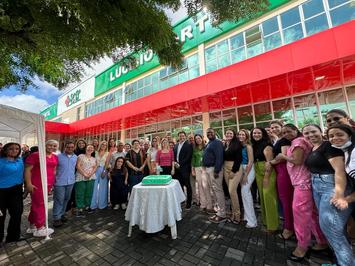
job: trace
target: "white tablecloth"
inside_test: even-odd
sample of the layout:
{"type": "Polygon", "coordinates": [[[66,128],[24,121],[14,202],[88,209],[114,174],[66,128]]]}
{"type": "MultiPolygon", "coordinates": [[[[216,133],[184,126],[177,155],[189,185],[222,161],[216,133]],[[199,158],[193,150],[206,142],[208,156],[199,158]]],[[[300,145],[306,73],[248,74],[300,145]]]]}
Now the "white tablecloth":
{"type": "Polygon", "coordinates": [[[176,224],[176,221],[182,220],[182,215],[181,202],[185,201],[185,196],[178,181],[173,179],[169,185],[159,186],[143,186],[141,183],[133,187],[125,215],[125,219],[128,221],[130,226],[138,225],[140,229],[148,233],[153,233],[158,232],[164,229],[165,225],[172,227],[176,224]]]}

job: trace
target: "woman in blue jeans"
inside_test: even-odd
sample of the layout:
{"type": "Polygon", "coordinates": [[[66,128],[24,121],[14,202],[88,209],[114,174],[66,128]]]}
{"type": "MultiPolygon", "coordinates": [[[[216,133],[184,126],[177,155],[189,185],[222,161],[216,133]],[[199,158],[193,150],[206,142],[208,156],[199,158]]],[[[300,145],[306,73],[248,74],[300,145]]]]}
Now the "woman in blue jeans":
{"type": "Polygon", "coordinates": [[[346,236],[346,225],[353,208],[352,204],[342,210],[336,207],[333,200],[340,197],[349,195],[351,192],[350,184],[346,183],[346,178],[344,158],[343,150],[333,147],[331,143],[322,139],[322,131],[318,125],[308,125],[303,128],[303,136],[312,143],[313,149],[306,160],[306,164],[311,173],[312,179],[313,198],[319,211],[319,218],[320,226],[335,254],[339,265],[346,266],[355,265],[355,262],[351,246],[346,236]],[[334,188],[343,188],[343,192],[339,189],[334,188]]]}

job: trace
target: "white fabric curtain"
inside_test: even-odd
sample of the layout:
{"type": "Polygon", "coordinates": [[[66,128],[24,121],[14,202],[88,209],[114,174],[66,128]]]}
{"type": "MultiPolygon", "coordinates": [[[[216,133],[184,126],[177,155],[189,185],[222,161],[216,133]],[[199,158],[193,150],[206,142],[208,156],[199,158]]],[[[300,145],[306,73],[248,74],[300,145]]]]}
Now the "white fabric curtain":
{"type": "Polygon", "coordinates": [[[36,134],[38,142],[39,152],[40,166],[41,178],[43,190],[43,196],[45,205],[46,225],[47,230],[48,228],[48,202],[47,179],[46,157],[45,146],[45,124],[43,115],[28,112],[18,109],[4,105],[0,105],[0,137],[7,137],[16,139],[18,143],[22,144],[23,139],[26,134],[32,133],[36,134]]]}

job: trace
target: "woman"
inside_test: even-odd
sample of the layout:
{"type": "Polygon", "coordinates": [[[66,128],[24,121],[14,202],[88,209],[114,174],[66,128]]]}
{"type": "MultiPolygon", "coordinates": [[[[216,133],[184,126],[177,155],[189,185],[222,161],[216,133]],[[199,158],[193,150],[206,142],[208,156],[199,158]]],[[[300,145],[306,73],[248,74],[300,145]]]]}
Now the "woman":
{"type": "Polygon", "coordinates": [[[278,210],[277,204],[276,181],[276,174],[271,165],[272,164],[266,163],[273,159],[273,155],[272,146],[269,138],[266,131],[262,128],[257,127],[252,130],[251,135],[252,136],[251,140],[253,149],[254,163],[256,178],[257,185],[260,196],[260,201],[262,217],[262,221],[266,227],[267,232],[272,233],[276,231],[278,227],[279,223],[278,210]]]}
{"type": "Polygon", "coordinates": [[[101,209],[105,209],[108,204],[108,184],[107,169],[109,165],[109,160],[110,158],[109,153],[107,150],[108,145],[106,141],[102,141],[99,145],[98,149],[95,153],[95,159],[97,160],[98,166],[96,172],[96,177],[94,185],[91,203],[90,207],[89,212],[95,211],[97,208],[101,209]]]}
{"type": "Polygon", "coordinates": [[[17,143],[10,142],[3,146],[0,152],[0,248],[4,237],[5,221],[7,211],[9,212],[10,216],[7,229],[6,243],[18,241],[22,240],[20,236],[21,230],[21,218],[23,210],[23,204],[22,191],[24,167],[23,161],[20,157],[21,151],[21,146],[17,143]]]}
{"type": "Polygon", "coordinates": [[[129,183],[130,189],[131,191],[132,187],[136,185],[142,181],[144,172],[144,169],[147,163],[146,157],[145,154],[140,147],[140,141],[136,139],[132,141],[132,148],[126,155],[126,163],[128,167],[129,173],[129,183]]]}
{"type": "Polygon", "coordinates": [[[291,146],[287,150],[287,154],[279,153],[274,161],[283,160],[287,162],[287,169],[294,189],[292,206],[294,221],[294,225],[296,236],[298,243],[296,249],[291,254],[289,258],[293,261],[302,261],[305,256],[311,241],[311,232],[315,236],[318,248],[321,249],[327,247],[327,242],[319,227],[318,219],[312,197],[312,190],[310,173],[304,163],[312,148],[311,144],[303,138],[302,134],[294,124],[287,124],[283,126],[282,130],[284,138],[291,142],[291,146]]]}
{"type": "Polygon", "coordinates": [[[128,153],[131,148],[131,144],[127,143],[124,145],[124,149],[125,153],[128,153]]]}
{"type": "Polygon", "coordinates": [[[253,204],[253,198],[251,192],[251,186],[255,179],[254,160],[252,147],[249,142],[250,140],[250,136],[248,130],[241,129],[238,134],[238,138],[242,145],[242,163],[241,161],[243,172],[241,182],[241,188],[242,200],[244,208],[244,219],[247,223],[245,228],[255,228],[257,225],[257,221],[253,204]]]}
{"type": "Polygon", "coordinates": [[[331,201],[338,210],[335,214],[335,219],[333,220],[335,229],[329,242],[335,252],[339,264],[342,265],[349,261],[355,262],[355,257],[351,254],[353,254],[350,243],[348,241],[345,228],[351,213],[354,209],[355,194],[354,189],[351,185],[355,179],[355,153],[354,144],[351,140],[354,134],[352,129],[349,125],[340,124],[329,127],[327,134],[329,141],[334,148],[340,149],[344,152],[345,158],[345,170],[349,177],[348,181],[345,179],[335,180],[335,194],[332,198],[331,201]],[[345,259],[341,262],[339,258],[345,259]]]}
{"type": "Polygon", "coordinates": [[[149,170],[149,174],[154,175],[158,174],[157,173],[157,167],[156,158],[158,150],[158,143],[159,145],[157,138],[154,137],[152,140],[151,146],[148,150],[147,153],[147,162],[149,170]]]}
{"type": "Polygon", "coordinates": [[[349,116],[346,112],[340,109],[333,109],[329,111],[328,111],[326,115],[326,119],[327,127],[330,127],[337,124],[345,124],[351,126],[353,129],[355,125],[355,123],[349,116]]]}
{"type": "Polygon", "coordinates": [[[76,176],[75,191],[75,197],[77,209],[76,214],[77,217],[83,217],[83,208],[89,208],[92,200],[93,189],[94,187],[95,179],[101,177],[96,177],[96,171],[98,166],[98,162],[95,158],[90,155],[95,151],[93,145],[89,144],[86,148],[85,154],[81,154],[78,156],[76,168],[77,168],[76,176]]]}
{"type": "Polygon", "coordinates": [[[172,177],[175,173],[174,162],[174,155],[173,150],[170,149],[169,145],[168,140],[164,138],[161,143],[162,149],[158,150],[156,156],[156,160],[157,168],[161,169],[161,170],[160,174],[165,175],[172,175],[172,177]]]}
{"type": "MultiPolygon", "coordinates": [[[[270,163],[274,166],[276,173],[276,179],[277,189],[279,200],[282,206],[284,220],[283,229],[282,233],[277,236],[280,238],[286,240],[290,239],[294,234],[294,226],[292,209],[293,193],[293,187],[291,183],[290,177],[287,170],[286,161],[282,159],[277,160],[272,160],[270,163]]],[[[286,152],[292,142],[282,136],[282,128],[283,124],[280,120],[275,120],[270,123],[270,128],[273,135],[277,137],[277,139],[273,146],[273,150],[274,158],[280,154],[286,155],[286,152]]]]}
{"type": "Polygon", "coordinates": [[[240,222],[240,215],[241,215],[239,202],[237,193],[237,189],[239,185],[243,171],[241,166],[242,158],[242,146],[239,140],[236,135],[235,131],[231,129],[226,129],[225,136],[226,140],[224,146],[224,164],[223,168],[225,181],[227,185],[231,201],[232,209],[232,214],[230,219],[232,223],[239,224],[240,222]]]}
{"type": "Polygon", "coordinates": [[[201,209],[209,213],[213,213],[213,208],[211,195],[210,190],[210,185],[209,181],[203,171],[202,164],[202,160],[204,148],[204,143],[202,135],[196,134],[194,137],[194,143],[192,157],[192,175],[196,177],[198,187],[200,203],[200,209],[201,209]]]}
{"type": "Polygon", "coordinates": [[[110,138],[108,142],[108,152],[111,154],[117,151],[116,146],[116,140],[114,138],[110,138]]]}
{"type": "MultiPolygon", "coordinates": [[[[39,154],[40,153],[36,152],[27,157],[26,161],[25,174],[25,178],[26,188],[29,193],[31,193],[31,210],[28,219],[31,226],[27,229],[27,233],[32,233],[36,237],[41,237],[46,236],[51,234],[55,231],[49,227],[47,232],[45,225],[45,221],[46,217],[45,212],[45,205],[43,195],[43,191],[41,178],[40,165],[39,154]]],[[[50,192],[54,184],[55,180],[56,169],[58,162],[58,158],[53,152],[58,144],[57,140],[48,140],[45,145],[46,153],[47,181],[47,192],[50,192]]]]}
{"type": "Polygon", "coordinates": [[[110,189],[110,199],[112,206],[113,210],[118,210],[120,206],[122,210],[125,210],[128,197],[128,171],[126,167],[125,166],[125,161],[123,157],[118,157],[115,162],[109,174],[109,178],[111,182],[110,189]]]}

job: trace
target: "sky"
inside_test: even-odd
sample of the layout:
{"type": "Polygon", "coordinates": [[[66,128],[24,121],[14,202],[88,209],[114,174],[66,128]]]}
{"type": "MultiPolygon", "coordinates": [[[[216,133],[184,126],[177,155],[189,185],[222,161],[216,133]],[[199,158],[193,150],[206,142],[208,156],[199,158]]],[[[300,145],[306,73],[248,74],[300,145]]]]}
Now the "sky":
{"type": "MultiPolygon", "coordinates": [[[[49,83],[36,79],[34,82],[38,88],[31,87],[24,93],[20,92],[16,86],[12,86],[9,88],[0,90],[0,104],[11,106],[27,111],[38,113],[42,110],[56,101],[61,94],[65,91],[77,86],[80,82],[74,84],[70,84],[67,88],[60,90],[49,83]]],[[[86,80],[90,76],[99,74],[113,64],[113,61],[109,58],[103,58],[99,63],[91,66],[91,68],[86,68],[84,76],[82,81],[86,80]]],[[[172,25],[173,25],[180,20],[186,16],[186,9],[182,6],[178,11],[174,12],[171,10],[166,10],[166,13],[170,20],[172,25]]]]}

